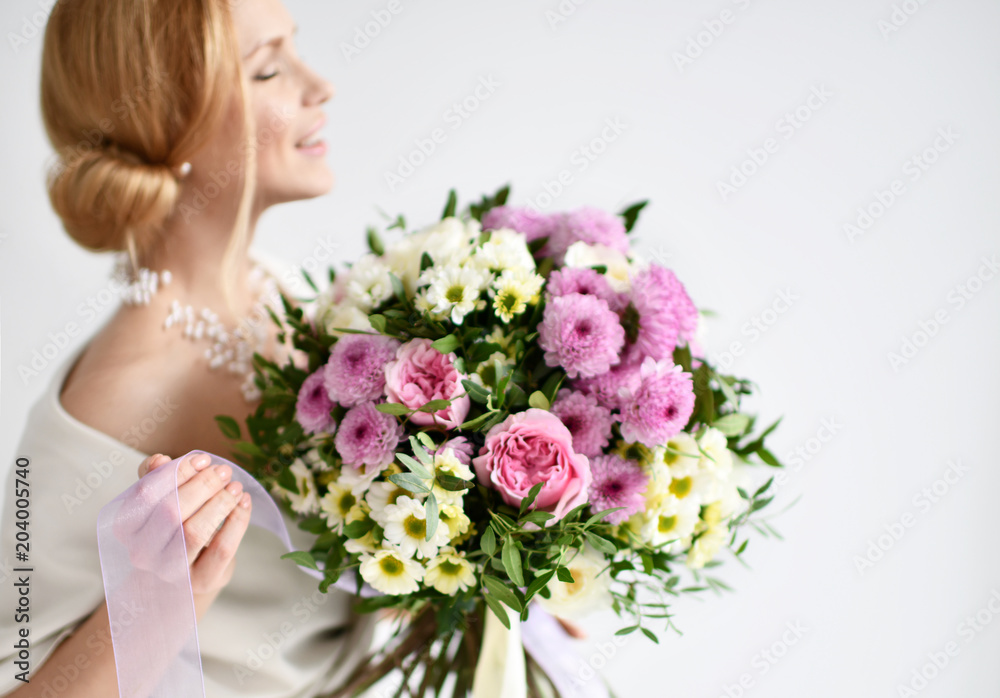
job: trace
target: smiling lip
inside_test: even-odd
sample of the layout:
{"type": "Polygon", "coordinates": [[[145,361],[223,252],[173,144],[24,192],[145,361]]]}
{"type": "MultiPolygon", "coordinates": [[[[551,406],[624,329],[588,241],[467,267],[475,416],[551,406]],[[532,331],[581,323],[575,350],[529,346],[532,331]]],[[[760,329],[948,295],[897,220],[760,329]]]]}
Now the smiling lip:
{"type": "Polygon", "coordinates": [[[325,144],[322,138],[307,146],[302,145],[308,141],[326,124],[326,117],[322,116],[319,120],[296,144],[296,148],[307,153],[313,153],[321,148],[325,153],[325,144]]]}

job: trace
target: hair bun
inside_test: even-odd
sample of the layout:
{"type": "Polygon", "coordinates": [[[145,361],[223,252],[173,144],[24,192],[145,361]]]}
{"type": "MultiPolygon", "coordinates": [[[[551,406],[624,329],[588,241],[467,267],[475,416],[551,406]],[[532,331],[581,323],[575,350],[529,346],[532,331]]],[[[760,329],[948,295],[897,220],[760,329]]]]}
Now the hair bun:
{"type": "Polygon", "coordinates": [[[82,246],[97,251],[145,249],[151,243],[172,211],[180,189],[175,173],[166,165],[146,163],[134,153],[112,143],[75,154],[69,161],[61,160],[49,175],[48,190],[52,206],[62,220],[68,233],[82,246]]]}

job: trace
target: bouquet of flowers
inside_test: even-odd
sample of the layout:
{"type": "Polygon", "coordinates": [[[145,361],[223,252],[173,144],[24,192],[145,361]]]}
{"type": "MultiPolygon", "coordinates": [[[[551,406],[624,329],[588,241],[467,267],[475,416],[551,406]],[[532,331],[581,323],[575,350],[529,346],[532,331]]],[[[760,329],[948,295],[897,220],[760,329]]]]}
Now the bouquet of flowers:
{"type": "Polygon", "coordinates": [[[508,206],[506,187],[458,214],[454,190],[439,222],[409,234],[401,216],[382,232],[401,231],[399,239],[387,245],[375,228],[368,231],[369,254],[330,276],[323,291],[305,274],[317,296],[296,301],[283,296],[284,316],[271,315],[294,350],[283,365],[255,356],[261,403],[242,430],[233,418],[217,418],[242,463],[315,538],[312,547],[285,556],[322,574],[321,591],[335,584],[357,593],[360,613],[390,608],[398,619],[390,639],[335,695],[355,695],[396,669],[402,672],[398,695],[498,695],[484,654],[502,652],[498,672],[518,666],[519,695],[569,694],[573,684],[552,667],[550,642],[538,652],[538,619],[573,618],[599,608],[611,608],[628,623],[618,634],[640,631],[657,643],[656,629],[672,628],[668,600],[682,593],[727,587],[706,572],[723,546],[740,556],[748,542],[740,533],[747,524],[765,534],[774,530],[752,515],[769,503],[769,480],[751,489],[746,464],[780,465],[764,444],[777,422],[753,437],[755,418],[741,411],[741,401],[754,388],[748,380],[719,374],[703,356],[696,338],[701,315],[673,271],[632,254],[629,235],[646,201],[613,215],[590,207],[554,215],[508,206]]]}

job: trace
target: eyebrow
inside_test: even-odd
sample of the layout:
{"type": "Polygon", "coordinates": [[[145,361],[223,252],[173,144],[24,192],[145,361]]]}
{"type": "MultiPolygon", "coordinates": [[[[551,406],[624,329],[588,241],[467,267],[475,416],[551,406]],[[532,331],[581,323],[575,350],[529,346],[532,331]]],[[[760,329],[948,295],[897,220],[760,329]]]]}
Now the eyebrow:
{"type": "MultiPolygon", "coordinates": [[[[285,35],[280,35],[271,38],[258,40],[243,56],[243,60],[246,60],[263,47],[270,45],[278,46],[286,38],[285,35]]],[[[294,25],[290,34],[290,36],[294,36],[298,31],[298,25],[294,25]]]]}

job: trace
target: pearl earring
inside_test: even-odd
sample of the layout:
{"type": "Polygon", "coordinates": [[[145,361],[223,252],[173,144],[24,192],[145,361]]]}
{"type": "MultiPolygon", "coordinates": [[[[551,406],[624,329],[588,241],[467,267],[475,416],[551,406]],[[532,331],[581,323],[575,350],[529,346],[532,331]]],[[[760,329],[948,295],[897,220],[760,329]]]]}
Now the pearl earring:
{"type": "Polygon", "coordinates": [[[178,166],[177,171],[177,175],[179,179],[185,178],[191,171],[192,167],[190,162],[185,161],[178,166]]]}

